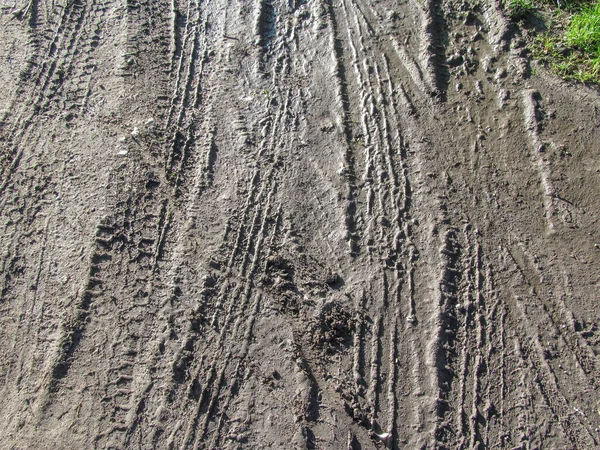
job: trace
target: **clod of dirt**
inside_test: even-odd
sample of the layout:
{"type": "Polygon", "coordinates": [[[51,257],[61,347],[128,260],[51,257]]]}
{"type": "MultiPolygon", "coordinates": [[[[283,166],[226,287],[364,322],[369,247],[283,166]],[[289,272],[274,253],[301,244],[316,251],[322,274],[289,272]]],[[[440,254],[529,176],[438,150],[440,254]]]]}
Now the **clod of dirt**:
{"type": "Polygon", "coordinates": [[[325,283],[329,286],[334,289],[338,289],[342,286],[344,282],[342,277],[337,273],[330,270],[328,270],[325,279],[325,283]]]}
{"type": "Polygon", "coordinates": [[[314,346],[329,355],[344,351],[352,343],[352,334],[354,329],[355,323],[351,315],[338,301],[331,300],[324,303],[319,310],[311,327],[311,340],[314,346]]]}

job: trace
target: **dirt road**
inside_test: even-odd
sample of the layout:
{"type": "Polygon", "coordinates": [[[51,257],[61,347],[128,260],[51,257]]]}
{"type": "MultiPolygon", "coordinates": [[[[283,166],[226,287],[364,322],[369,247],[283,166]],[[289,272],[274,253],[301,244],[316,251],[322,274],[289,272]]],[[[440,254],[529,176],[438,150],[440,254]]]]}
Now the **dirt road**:
{"type": "Polygon", "coordinates": [[[289,0],[19,0],[0,8],[0,331],[0,448],[5,449],[485,449],[591,449],[600,447],[600,305],[600,99],[595,89],[567,84],[531,65],[517,29],[506,20],[497,1],[289,0]]]}

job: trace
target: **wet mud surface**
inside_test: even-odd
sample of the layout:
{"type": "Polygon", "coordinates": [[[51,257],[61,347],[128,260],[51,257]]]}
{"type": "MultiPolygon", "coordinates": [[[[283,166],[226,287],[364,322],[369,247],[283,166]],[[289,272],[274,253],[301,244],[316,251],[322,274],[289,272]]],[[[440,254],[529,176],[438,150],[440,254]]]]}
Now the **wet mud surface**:
{"type": "Polygon", "coordinates": [[[598,448],[600,439],[600,306],[600,160],[599,95],[595,89],[567,84],[542,71],[533,74],[523,42],[496,1],[288,0],[116,0],[22,1],[0,7],[0,393],[0,447],[4,449],[371,449],[598,448]]]}

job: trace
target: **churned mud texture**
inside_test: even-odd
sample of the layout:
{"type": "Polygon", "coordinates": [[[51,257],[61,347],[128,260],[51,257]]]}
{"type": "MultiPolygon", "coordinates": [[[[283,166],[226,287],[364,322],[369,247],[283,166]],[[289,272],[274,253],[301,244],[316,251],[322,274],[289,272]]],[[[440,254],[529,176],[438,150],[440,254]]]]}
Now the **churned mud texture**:
{"type": "Polygon", "coordinates": [[[600,447],[600,99],[596,89],[565,83],[540,70],[533,76],[518,28],[508,22],[497,0],[17,0],[0,6],[0,448],[5,449],[501,449],[591,449],[600,447]]]}

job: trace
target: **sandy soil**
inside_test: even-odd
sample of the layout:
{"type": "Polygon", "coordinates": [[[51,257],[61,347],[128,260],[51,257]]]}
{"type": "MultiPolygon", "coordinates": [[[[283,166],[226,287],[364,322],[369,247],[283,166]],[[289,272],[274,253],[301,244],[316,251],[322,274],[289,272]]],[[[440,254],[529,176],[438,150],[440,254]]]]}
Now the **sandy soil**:
{"type": "Polygon", "coordinates": [[[5,0],[0,7],[0,448],[5,449],[559,449],[591,449],[600,446],[600,305],[600,100],[597,90],[568,84],[531,66],[522,40],[494,0],[171,0],[5,0]]]}

